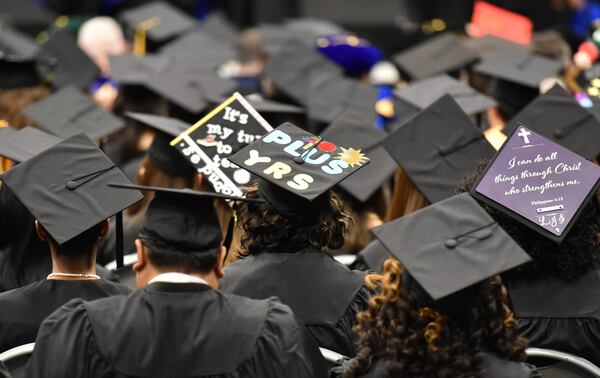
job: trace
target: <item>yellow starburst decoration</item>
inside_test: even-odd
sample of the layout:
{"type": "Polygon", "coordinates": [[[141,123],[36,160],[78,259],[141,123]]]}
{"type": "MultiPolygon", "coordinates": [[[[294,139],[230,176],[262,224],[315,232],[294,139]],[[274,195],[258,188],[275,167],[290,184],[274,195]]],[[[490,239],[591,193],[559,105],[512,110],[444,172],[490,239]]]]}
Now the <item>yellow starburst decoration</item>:
{"type": "Polygon", "coordinates": [[[338,154],[338,159],[347,162],[352,168],[356,165],[361,166],[369,160],[361,151],[362,150],[357,150],[353,148],[348,148],[340,147],[342,152],[338,154]]]}

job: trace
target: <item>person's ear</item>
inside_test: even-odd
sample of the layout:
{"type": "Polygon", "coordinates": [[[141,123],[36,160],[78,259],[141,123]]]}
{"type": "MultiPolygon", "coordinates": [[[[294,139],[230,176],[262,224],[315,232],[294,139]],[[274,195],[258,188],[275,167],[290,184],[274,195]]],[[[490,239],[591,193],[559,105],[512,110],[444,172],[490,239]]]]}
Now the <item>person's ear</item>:
{"type": "Polygon", "coordinates": [[[38,236],[42,241],[47,241],[48,239],[47,233],[46,231],[41,225],[37,219],[35,221],[35,229],[38,236]]]}
{"type": "Polygon", "coordinates": [[[214,270],[217,279],[220,279],[224,277],[224,265],[227,249],[223,246],[221,246],[219,255],[214,270]]]}
{"type": "Polygon", "coordinates": [[[144,269],[148,263],[147,253],[141,240],[136,238],[135,243],[135,244],[137,252],[137,260],[135,264],[134,262],[133,268],[134,272],[138,273],[144,269]]]}
{"type": "Polygon", "coordinates": [[[143,180],[145,176],[146,171],[146,167],[143,165],[141,165],[138,170],[137,177],[137,182],[144,182],[143,180]]]}
{"type": "Polygon", "coordinates": [[[108,219],[107,219],[102,222],[102,228],[99,235],[99,238],[102,238],[106,236],[109,230],[109,223],[108,219]]]}

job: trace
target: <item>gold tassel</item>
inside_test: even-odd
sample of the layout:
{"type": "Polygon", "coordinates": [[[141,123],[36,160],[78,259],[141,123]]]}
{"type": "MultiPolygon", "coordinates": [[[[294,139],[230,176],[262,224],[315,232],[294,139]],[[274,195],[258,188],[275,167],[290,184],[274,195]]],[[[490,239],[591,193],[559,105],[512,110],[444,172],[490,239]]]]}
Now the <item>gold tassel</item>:
{"type": "Polygon", "coordinates": [[[134,55],[142,56],[146,54],[147,42],[147,32],[151,29],[159,25],[161,21],[158,16],[154,16],[138,24],[135,30],[134,36],[133,51],[134,55]]]}

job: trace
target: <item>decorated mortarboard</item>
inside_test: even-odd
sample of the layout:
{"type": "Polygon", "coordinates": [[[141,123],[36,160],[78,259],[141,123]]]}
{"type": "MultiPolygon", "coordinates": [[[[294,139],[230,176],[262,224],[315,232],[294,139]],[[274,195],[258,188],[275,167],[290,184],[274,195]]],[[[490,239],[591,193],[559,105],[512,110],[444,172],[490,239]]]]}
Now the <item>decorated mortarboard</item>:
{"type": "Polygon", "coordinates": [[[386,133],[375,126],[375,121],[351,109],[347,109],[337,116],[333,122],[320,134],[324,138],[334,140],[341,145],[350,145],[360,149],[369,156],[369,164],[339,183],[338,186],[361,202],[367,201],[384,182],[393,175],[397,167],[395,162],[384,148],[380,145],[380,141],[386,137],[386,133]]]}
{"type": "MultiPolygon", "coordinates": [[[[289,123],[285,123],[230,157],[230,161],[261,178],[267,185],[259,185],[259,190],[264,199],[277,209],[285,213],[294,203],[308,205],[335,185],[367,164],[370,160],[361,150],[350,147],[346,148],[325,140],[321,136],[316,136],[289,123]]],[[[310,206],[302,211],[311,212],[310,206]]]]}
{"type": "Polygon", "coordinates": [[[383,140],[382,144],[389,153],[407,174],[429,202],[434,203],[445,199],[455,194],[455,189],[465,176],[474,170],[478,165],[481,159],[491,158],[495,150],[484,137],[483,133],[477,128],[450,95],[445,95],[430,106],[398,128],[383,140]]]}
{"type": "Polygon", "coordinates": [[[149,159],[163,171],[168,174],[174,177],[181,176],[195,176],[197,170],[177,150],[169,144],[173,138],[186,131],[190,126],[189,124],[174,118],[167,117],[151,114],[127,112],[125,116],[151,128],[155,131],[153,140],[147,152],[149,159]]]}
{"type": "Polygon", "coordinates": [[[200,120],[171,141],[171,146],[179,150],[183,155],[197,170],[205,176],[216,192],[240,197],[244,194],[239,188],[248,186],[252,178],[248,171],[231,163],[229,157],[244,147],[260,138],[266,133],[272,130],[271,126],[265,121],[239,93],[234,94],[210,112],[200,120]]]}
{"type": "Polygon", "coordinates": [[[520,14],[512,12],[503,8],[495,6],[484,1],[479,0],[474,3],[472,18],[469,28],[469,33],[473,36],[478,37],[482,37],[486,35],[494,35],[519,44],[526,45],[530,43],[533,31],[533,24],[530,19],[520,14]]]}
{"type": "Polygon", "coordinates": [[[0,155],[18,163],[25,161],[59,143],[62,139],[38,129],[31,127],[25,127],[25,128],[15,131],[4,137],[2,134],[2,129],[0,129],[0,155]]]}
{"type": "Polygon", "coordinates": [[[335,73],[325,72],[314,72],[304,80],[309,82],[308,88],[307,114],[309,119],[322,122],[331,122],[345,109],[351,108],[367,117],[376,118],[375,105],[378,100],[378,92],[375,87],[350,78],[340,77],[335,73]]]}
{"type": "Polygon", "coordinates": [[[476,301],[483,286],[476,285],[491,277],[531,261],[531,259],[522,249],[469,194],[464,193],[449,198],[371,230],[375,236],[395,258],[399,260],[408,274],[404,274],[402,284],[421,307],[432,307],[442,311],[468,310],[476,301]]]}
{"type": "MultiPolygon", "coordinates": [[[[63,245],[90,228],[127,208],[143,198],[139,191],[118,189],[107,185],[111,183],[132,184],[115,165],[88,137],[81,133],[63,141],[25,161],[1,175],[0,179],[17,197],[53,238],[59,246],[63,245]]],[[[116,232],[118,240],[120,232],[116,232]]]]}
{"type": "Polygon", "coordinates": [[[406,72],[412,79],[421,79],[439,74],[458,70],[471,64],[478,60],[478,56],[472,51],[463,45],[459,37],[449,32],[444,32],[402,52],[395,55],[393,59],[402,71],[406,72]]]}
{"type": "Polygon", "coordinates": [[[562,66],[561,61],[530,52],[526,52],[519,48],[502,48],[495,53],[487,55],[481,62],[474,66],[475,72],[527,87],[537,89],[543,79],[554,76],[561,70],[562,66]]]}
{"type": "Polygon", "coordinates": [[[346,74],[351,75],[358,75],[366,73],[377,63],[383,59],[384,55],[381,50],[364,39],[348,34],[338,34],[319,37],[316,42],[317,50],[322,54],[343,68],[346,74]]]}
{"type": "Polygon", "coordinates": [[[236,53],[227,41],[221,40],[201,30],[197,30],[183,35],[161,47],[159,51],[162,54],[185,57],[196,60],[200,64],[206,67],[214,68],[227,61],[236,57],[236,53]]]}
{"type": "Polygon", "coordinates": [[[301,105],[307,105],[309,98],[308,90],[309,84],[307,78],[315,71],[341,77],[343,76],[341,69],[321,55],[312,48],[295,39],[290,39],[278,53],[270,57],[265,67],[265,73],[273,82],[276,88],[297,103],[301,105]]]}
{"type": "Polygon", "coordinates": [[[505,125],[505,131],[508,135],[518,127],[519,123],[523,123],[536,132],[588,159],[592,159],[600,154],[600,146],[597,142],[600,137],[600,121],[590,112],[579,105],[568,92],[559,85],[555,86],[545,93],[539,96],[528,105],[509,122],[505,125]]]}
{"type": "Polygon", "coordinates": [[[497,105],[496,101],[465,84],[447,75],[439,75],[413,82],[408,86],[397,92],[398,97],[422,110],[429,106],[445,94],[450,94],[464,112],[470,115],[477,114],[497,105]]]}
{"type": "Polygon", "coordinates": [[[193,18],[169,3],[162,1],[155,1],[129,9],[121,13],[119,17],[128,29],[128,31],[134,33],[134,48],[137,52],[142,54],[146,52],[146,41],[150,42],[154,46],[162,44],[192,29],[197,24],[193,18]]]}
{"type": "Polygon", "coordinates": [[[74,87],[69,86],[60,90],[52,95],[33,104],[24,109],[23,113],[30,118],[43,129],[61,138],[66,138],[82,132],[86,133],[91,139],[100,139],[109,135],[124,127],[124,120],[102,109],[90,98],[74,87]]]}
{"type": "Polygon", "coordinates": [[[519,124],[503,145],[480,178],[472,191],[473,195],[554,241],[561,242],[567,234],[587,201],[594,195],[599,184],[600,168],[577,154],[537,133],[524,124],[519,124]]]}
{"type": "Polygon", "coordinates": [[[75,39],[70,33],[69,29],[60,29],[51,34],[47,42],[41,46],[37,57],[40,59],[53,61],[53,64],[49,69],[42,67],[42,76],[50,78],[53,86],[57,88],[61,88],[71,85],[83,90],[87,90],[88,86],[100,75],[100,70],[84,51],[79,48],[75,39]]]}

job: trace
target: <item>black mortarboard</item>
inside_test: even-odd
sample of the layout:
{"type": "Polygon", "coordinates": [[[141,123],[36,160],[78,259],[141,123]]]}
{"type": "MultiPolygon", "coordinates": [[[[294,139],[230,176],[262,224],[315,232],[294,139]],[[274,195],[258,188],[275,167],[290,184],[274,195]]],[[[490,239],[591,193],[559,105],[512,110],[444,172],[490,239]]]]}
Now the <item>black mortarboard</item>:
{"type": "Polygon", "coordinates": [[[190,163],[200,171],[209,181],[217,193],[238,196],[243,196],[240,188],[248,185],[252,178],[249,172],[242,168],[230,164],[228,158],[233,154],[262,136],[273,128],[260,116],[238,92],[234,94],[181,134],[171,142],[171,146],[176,147],[190,163]]]}
{"type": "Polygon", "coordinates": [[[34,35],[48,28],[51,23],[55,19],[55,15],[44,7],[40,6],[33,0],[2,0],[0,3],[0,24],[10,25],[15,28],[23,31],[31,35],[34,35]]]}
{"type": "MultiPolygon", "coordinates": [[[[600,167],[562,146],[537,133],[524,124],[519,124],[509,136],[479,179],[471,192],[474,196],[508,215],[517,221],[559,244],[566,236],[587,202],[594,197],[600,182],[600,167]]],[[[545,122],[541,119],[532,122],[545,122]]],[[[557,109],[558,115],[562,109],[557,109]]]]}
{"type": "Polygon", "coordinates": [[[233,44],[239,37],[239,31],[222,13],[213,10],[202,20],[198,28],[199,29],[215,37],[233,44]]]}
{"type": "Polygon", "coordinates": [[[135,113],[129,112],[125,114],[130,118],[152,128],[155,132],[153,141],[148,150],[148,157],[162,170],[172,176],[194,176],[196,172],[195,168],[173,147],[170,145],[170,141],[190,127],[190,125],[177,119],[150,114],[135,113]]]}
{"type": "Polygon", "coordinates": [[[308,91],[307,111],[309,119],[322,122],[332,122],[344,109],[352,109],[366,117],[375,119],[376,115],[375,108],[375,104],[378,99],[378,92],[376,88],[353,79],[340,77],[336,73],[326,72],[314,72],[304,80],[309,82],[308,91]]]}
{"type": "Polygon", "coordinates": [[[49,76],[54,87],[61,88],[71,85],[83,90],[87,90],[88,86],[100,75],[100,70],[88,56],[88,55],[79,48],[75,39],[70,33],[69,29],[59,29],[53,33],[45,44],[41,46],[39,53],[39,59],[54,61],[49,72],[43,71],[43,76],[49,76]]]}
{"type": "Polygon", "coordinates": [[[95,225],[128,207],[144,197],[139,191],[126,190],[109,187],[109,183],[131,184],[131,183],[106,155],[85,135],[81,133],[65,140],[29,159],[1,175],[0,178],[4,183],[43,226],[58,244],[62,245],[95,225]]]}
{"type": "Polygon", "coordinates": [[[600,154],[600,146],[598,142],[600,138],[600,121],[591,113],[579,105],[566,90],[556,84],[553,88],[538,97],[508,122],[505,127],[505,133],[508,134],[515,130],[519,123],[523,123],[533,130],[546,137],[588,159],[592,159],[600,154]]]}
{"type": "Polygon", "coordinates": [[[295,39],[290,39],[285,45],[276,55],[270,57],[265,67],[265,74],[271,79],[278,90],[282,92],[300,105],[307,105],[308,101],[308,90],[309,84],[307,78],[309,78],[312,72],[317,71],[321,73],[328,73],[331,75],[337,75],[341,78],[343,74],[340,68],[317,52],[312,48],[295,39]]]}
{"type": "Polygon", "coordinates": [[[456,187],[467,174],[477,167],[481,159],[492,157],[495,151],[493,147],[488,143],[483,134],[457,104],[450,95],[445,95],[406,123],[398,128],[381,143],[390,154],[405,171],[429,202],[434,203],[452,196],[456,187]]]}
{"type": "Polygon", "coordinates": [[[204,67],[185,57],[181,57],[172,60],[169,66],[163,71],[155,75],[146,83],[146,87],[153,91],[174,104],[193,114],[197,114],[203,111],[210,103],[210,99],[215,98],[233,93],[237,86],[233,81],[219,77],[214,69],[204,67]]]}
{"type": "Polygon", "coordinates": [[[154,1],[122,12],[119,16],[130,32],[134,33],[139,32],[144,29],[146,38],[154,45],[159,45],[184,33],[193,28],[197,24],[193,18],[169,3],[162,1],[154,1]]]}
{"type": "Polygon", "coordinates": [[[442,311],[467,310],[477,301],[480,285],[475,285],[491,277],[531,261],[531,259],[522,249],[491,217],[469,194],[463,193],[444,200],[413,213],[371,230],[393,256],[401,262],[407,273],[403,279],[403,285],[416,300],[420,307],[432,307],[442,311]]]}
{"type": "Polygon", "coordinates": [[[221,40],[201,30],[197,30],[186,34],[164,45],[160,50],[162,54],[186,57],[193,59],[203,66],[210,68],[214,68],[223,63],[236,57],[236,53],[233,49],[229,42],[221,40]]]}
{"type": "Polygon", "coordinates": [[[397,166],[395,162],[379,142],[385,137],[386,133],[376,127],[374,118],[370,119],[352,109],[348,109],[341,113],[320,135],[324,138],[334,140],[341,145],[350,145],[358,147],[369,156],[370,163],[363,168],[339,183],[339,186],[359,201],[364,203],[395,171],[397,166]]]}
{"type": "Polygon", "coordinates": [[[0,120],[0,138],[6,137],[7,136],[17,131],[17,129],[11,126],[4,120],[0,120]]]}
{"type": "Polygon", "coordinates": [[[0,136],[0,156],[6,157],[15,162],[23,162],[59,143],[61,139],[38,129],[31,127],[25,127],[6,136],[0,136]]]}
{"type": "Polygon", "coordinates": [[[413,79],[421,79],[439,74],[458,70],[475,62],[478,58],[475,53],[463,45],[459,37],[449,32],[445,32],[434,37],[430,38],[419,44],[395,55],[393,59],[399,67],[413,79]]]}
{"type": "Polygon", "coordinates": [[[374,238],[373,240],[366,245],[363,249],[358,252],[357,260],[362,260],[366,266],[367,269],[376,273],[383,273],[383,265],[385,261],[391,256],[390,253],[378,239],[374,238]]]}
{"type": "Polygon", "coordinates": [[[166,70],[171,64],[173,58],[168,56],[148,54],[150,55],[139,56],[131,54],[124,54],[126,55],[109,56],[111,74],[111,78],[122,85],[144,85],[148,82],[155,76],[166,70]]]}
{"type": "Polygon", "coordinates": [[[508,49],[502,48],[494,54],[490,54],[478,64],[474,66],[474,71],[479,73],[527,87],[537,89],[541,81],[546,78],[556,75],[560,70],[562,65],[561,61],[518,49],[508,49]]]}
{"type": "Polygon", "coordinates": [[[30,118],[43,129],[57,136],[64,138],[83,132],[93,139],[103,138],[124,127],[124,120],[102,109],[90,98],[73,87],[69,86],[60,90],[52,95],[33,104],[24,109],[23,113],[30,118]]]}
{"type": "Polygon", "coordinates": [[[0,57],[4,58],[4,57],[9,56],[32,60],[36,57],[39,50],[39,46],[34,39],[29,36],[9,27],[0,24],[0,57]]]}
{"type": "Polygon", "coordinates": [[[407,87],[402,89],[397,93],[398,97],[415,106],[423,110],[445,94],[450,94],[462,109],[466,113],[470,115],[477,114],[497,105],[495,101],[489,97],[476,91],[476,90],[447,75],[440,75],[413,82],[407,87]]]}
{"type": "Polygon", "coordinates": [[[23,59],[10,56],[0,57],[0,89],[10,89],[36,86],[42,82],[37,67],[37,62],[33,59],[23,59]]]}
{"type": "Polygon", "coordinates": [[[369,162],[367,156],[358,149],[341,147],[309,133],[289,123],[285,123],[229,158],[230,161],[260,177],[258,189],[262,197],[272,207],[284,215],[302,221],[314,221],[322,211],[328,208],[328,197],[324,195],[335,185],[362,167],[369,162]]]}
{"type": "Polygon", "coordinates": [[[474,51],[483,59],[487,57],[491,54],[495,54],[499,51],[508,50],[519,51],[525,54],[529,51],[529,46],[520,44],[489,34],[482,37],[469,38],[464,41],[464,45],[474,51]]]}
{"type": "Polygon", "coordinates": [[[213,204],[212,198],[204,196],[180,195],[171,192],[155,191],[156,195],[149,205],[139,234],[139,238],[163,250],[178,252],[202,252],[217,248],[221,245],[222,237],[220,225],[213,204]]]}

